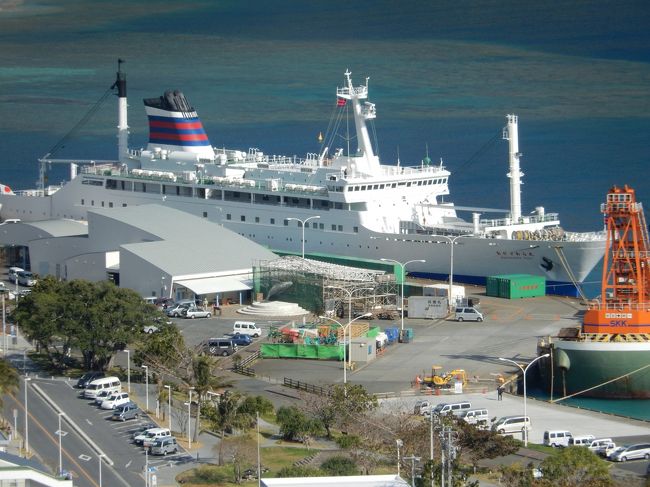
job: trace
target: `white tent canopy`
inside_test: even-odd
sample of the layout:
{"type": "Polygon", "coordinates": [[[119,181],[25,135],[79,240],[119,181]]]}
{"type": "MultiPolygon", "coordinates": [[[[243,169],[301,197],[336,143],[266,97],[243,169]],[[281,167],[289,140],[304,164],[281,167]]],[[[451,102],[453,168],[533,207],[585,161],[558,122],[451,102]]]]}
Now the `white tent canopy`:
{"type": "Polygon", "coordinates": [[[174,283],[185,287],[193,291],[196,295],[200,295],[216,293],[223,293],[225,292],[251,290],[251,286],[240,279],[230,276],[223,276],[221,277],[213,277],[190,279],[186,279],[174,281],[174,283]]]}

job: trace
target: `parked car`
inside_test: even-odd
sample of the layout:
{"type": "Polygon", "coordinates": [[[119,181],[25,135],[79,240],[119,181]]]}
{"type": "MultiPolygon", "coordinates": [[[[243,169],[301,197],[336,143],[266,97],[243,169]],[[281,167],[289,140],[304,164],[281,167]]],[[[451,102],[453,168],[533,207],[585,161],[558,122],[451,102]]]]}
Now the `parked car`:
{"type": "Polygon", "coordinates": [[[152,430],[149,430],[145,436],[142,441],[142,445],[144,448],[148,448],[157,440],[168,437],[171,437],[171,433],[169,429],[165,428],[156,428],[152,430]]]}
{"type": "Polygon", "coordinates": [[[120,393],[115,393],[110,396],[101,403],[100,407],[103,409],[114,409],[119,406],[130,402],[129,396],[127,392],[118,392],[120,393]]]}
{"type": "Polygon", "coordinates": [[[568,446],[580,446],[589,447],[596,438],[592,435],[576,435],[568,440],[568,446]]]}
{"type": "Polygon", "coordinates": [[[17,283],[17,274],[20,272],[24,272],[24,269],[23,269],[19,267],[9,267],[8,272],[8,280],[13,283],[17,283]]]}
{"type": "Polygon", "coordinates": [[[135,440],[138,436],[142,435],[148,431],[148,430],[159,427],[154,423],[152,422],[147,422],[149,423],[141,424],[132,434],[132,440],[135,441],[135,440]]]}
{"type": "Polygon", "coordinates": [[[166,312],[167,316],[174,317],[180,317],[185,316],[186,311],[189,307],[189,305],[185,304],[173,304],[166,309],[166,312]]]}
{"type": "Polygon", "coordinates": [[[244,347],[249,345],[253,343],[253,342],[252,338],[248,335],[234,334],[230,339],[233,343],[239,347],[244,347]]]}
{"type": "Polygon", "coordinates": [[[238,351],[238,347],[233,341],[233,339],[229,338],[211,338],[202,344],[203,351],[215,355],[228,356],[233,354],[238,351]]]}
{"type": "Polygon", "coordinates": [[[31,287],[35,285],[37,281],[33,273],[28,271],[22,271],[17,273],[17,278],[18,284],[24,286],[31,287]]]}
{"type": "Polygon", "coordinates": [[[139,407],[131,401],[127,403],[120,406],[116,407],[111,418],[113,420],[118,421],[126,421],[132,419],[136,419],[139,417],[140,411],[139,407]]]}
{"type": "Polygon", "coordinates": [[[209,318],[211,317],[211,313],[210,311],[206,311],[200,308],[194,307],[189,307],[185,313],[184,317],[187,318],[191,319],[198,318],[209,318]]]}
{"type": "Polygon", "coordinates": [[[158,331],[160,329],[155,325],[149,324],[151,325],[145,325],[143,328],[143,332],[147,334],[151,334],[158,331]]]}
{"type": "Polygon", "coordinates": [[[482,322],[484,318],[482,314],[476,309],[472,307],[459,307],[455,309],[455,320],[460,322],[465,321],[475,321],[482,322]]]}
{"type": "Polygon", "coordinates": [[[103,390],[98,392],[93,401],[95,405],[100,406],[101,406],[102,402],[110,397],[114,392],[115,391],[107,390],[103,390]]]}
{"type": "Polygon", "coordinates": [[[262,335],[262,331],[254,322],[242,321],[236,321],[233,325],[233,334],[249,335],[254,338],[258,338],[262,335]]]}
{"type": "Polygon", "coordinates": [[[505,416],[496,421],[492,426],[491,429],[499,434],[523,433],[524,430],[528,432],[532,431],[532,425],[529,416],[505,416]]]}
{"type": "Polygon", "coordinates": [[[601,438],[599,439],[595,439],[587,446],[591,451],[602,456],[607,456],[607,451],[611,452],[616,449],[616,445],[611,438],[601,438]]]}
{"type": "Polygon", "coordinates": [[[178,453],[178,447],[176,439],[171,436],[169,437],[161,438],[154,441],[149,448],[149,453],[153,455],[166,455],[169,453],[178,453]]]}
{"type": "Polygon", "coordinates": [[[613,461],[626,462],[624,461],[645,458],[646,460],[650,459],[650,443],[639,443],[641,444],[636,444],[622,447],[611,454],[609,458],[613,461]]]}
{"type": "Polygon", "coordinates": [[[76,387],[81,389],[86,388],[87,385],[94,380],[105,377],[105,373],[100,371],[89,371],[84,374],[79,378],[77,382],[76,387]]]}

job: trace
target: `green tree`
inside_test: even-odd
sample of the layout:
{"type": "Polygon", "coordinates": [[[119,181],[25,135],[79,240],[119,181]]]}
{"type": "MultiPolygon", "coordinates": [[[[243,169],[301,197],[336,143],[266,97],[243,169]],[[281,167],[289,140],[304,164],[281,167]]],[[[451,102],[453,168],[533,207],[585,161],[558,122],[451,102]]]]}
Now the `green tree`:
{"type": "Polygon", "coordinates": [[[459,444],[463,453],[468,455],[475,470],[480,459],[492,459],[497,457],[510,455],[518,451],[519,447],[518,442],[511,437],[507,436],[502,436],[493,431],[479,429],[459,419],[456,423],[455,429],[459,432],[459,444]]]}
{"type": "Polygon", "coordinates": [[[133,340],[142,333],[142,326],[152,313],[152,307],[146,304],[138,294],[131,290],[118,288],[110,282],[93,283],[81,280],[64,281],[60,282],[50,276],[38,281],[31,294],[20,301],[12,316],[29,339],[35,340],[50,358],[54,365],[62,366],[70,348],[75,347],[82,351],[85,368],[101,370],[105,369],[115,352],[124,348],[125,344],[133,340]]]}
{"type": "Polygon", "coordinates": [[[219,432],[221,440],[219,446],[218,461],[219,465],[223,465],[223,453],[224,441],[227,433],[231,433],[236,429],[241,429],[245,430],[249,428],[254,421],[249,412],[243,411],[241,408],[244,398],[242,395],[236,392],[227,391],[220,396],[216,406],[208,405],[205,409],[205,415],[211,426],[215,430],[219,432]]]}
{"type": "Polygon", "coordinates": [[[543,477],[535,482],[535,485],[543,486],[572,487],[608,487],[614,485],[608,470],[608,465],[589,449],[577,446],[565,448],[548,457],[541,463],[540,467],[543,477]]]}
{"type": "Polygon", "coordinates": [[[327,475],[334,476],[347,476],[358,475],[358,468],[355,462],[350,458],[341,455],[331,457],[323,462],[320,467],[327,475]]]}
{"type": "Polygon", "coordinates": [[[323,430],[320,422],[309,417],[298,407],[293,405],[279,408],[276,413],[276,418],[280,428],[280,433],[285,440],[291,441],[296,440],[304,443],[308,443],[310,437],[319,433],[323,430]]]}
{"type": "Polygon", "coordinates": [[[2,396],[6,394],[11,394],[17,391],[19,384],[19,376],[17,371],[13,367],[10,362],[5,359],[0,359],[0,405],[2,405],[2,396]]]}

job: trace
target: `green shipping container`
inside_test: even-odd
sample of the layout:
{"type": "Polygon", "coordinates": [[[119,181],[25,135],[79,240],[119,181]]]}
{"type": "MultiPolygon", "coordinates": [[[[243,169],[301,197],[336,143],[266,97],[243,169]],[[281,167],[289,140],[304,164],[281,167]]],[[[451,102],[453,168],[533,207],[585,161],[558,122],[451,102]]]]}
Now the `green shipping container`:
{"type": "Polygon", "coordinates": [[[493,297],[500,297],[499,292],[499,286],[500,276],[488,276],[486,279],[486,295],[493,297]]]}
{"type": "MultiPolygon", "coordinates": [[[[546,284],[545,277],[523,274],[513,274],[509,275],[492,276],[487,279],[492,279],[497,284],[492,284],[491,292],[495,292],[494,287],[498,288],[497,296],[507,299],[517,299],[544,296],[546,293],[546,284]]],[[[495,294],[489,294],[486,288],[486,294],[492,296],[495,294]]]]}

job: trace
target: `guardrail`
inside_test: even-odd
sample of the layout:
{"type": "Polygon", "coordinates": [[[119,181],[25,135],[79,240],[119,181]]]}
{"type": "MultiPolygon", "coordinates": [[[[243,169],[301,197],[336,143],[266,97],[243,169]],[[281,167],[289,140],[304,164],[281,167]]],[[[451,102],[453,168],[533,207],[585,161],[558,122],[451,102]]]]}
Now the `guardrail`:
{"type": "Polygon", "coordinates": [[[311,384],[295,380],[285,377],[283,381],[283,385],[287,387],[299,390],[302,390],[310,393],[322,395],[329,395],[329,391],[325,388],[311,384]]]}

